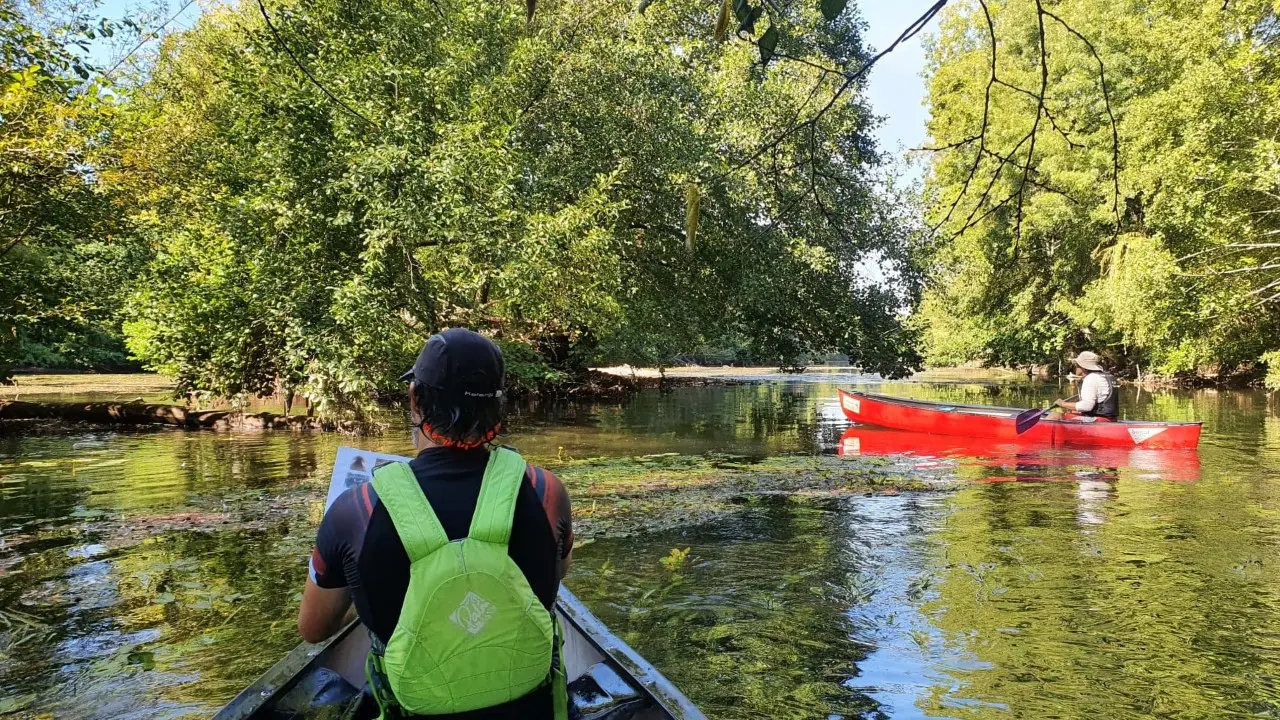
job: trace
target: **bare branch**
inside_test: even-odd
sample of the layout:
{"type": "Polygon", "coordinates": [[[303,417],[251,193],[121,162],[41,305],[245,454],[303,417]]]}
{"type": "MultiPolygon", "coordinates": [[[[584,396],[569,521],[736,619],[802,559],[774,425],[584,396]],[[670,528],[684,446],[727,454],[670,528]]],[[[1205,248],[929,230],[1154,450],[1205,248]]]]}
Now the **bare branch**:
{"type": "MultiPolygon", "coordinates": [[[[1245,297],[1249,297],[1259,295],[1264,292],[1280,285],[1280,278],[1254,290],[1246,294],[1245,297]]],[[[1266,304],[1280,297],[1280,292],[1276,293],[1255,303],[1258,306],[1266,304]]]]}
{"type": "MultiPolygon", "coordinates": [[[[934,232],[951,222],[958,208],[969,194],[975,178],[987,157],[998,161],[989,179],[958,233],[964,232],[1000,208],[1012,203],[1017,204],[1014,224],[1015,252],[1022,233],[1028,187],[1060,195],[1074,204],[1083,204],[1080,200],[1040,178],[1035,156],[1043,121],[1066,141],[1069,150],[1085,149],[1085,145],[1076,141],[1066,123],[1061,123],[1048,104],[1049,76],[1048,60],[1049,50],[1045,16],[1053,19],[1082,41],[1088,41],[1060,18],[1045,8],[1043,0],[1036,0],[1039,82],[1038,91],[1029,90],[1000,78],[997,66],[998,49],[993,20],[986,0],[979,0],[990,40],[987,84],[985,89],[981,125],[975,133],[957,141],[919,149],[938,152],[964,149],[976,143],[978,147],[956,194],[943,217],[929,231],[934,232]],[[992,88],[997,85],[1031,98],[1035,103],[1035,114],[1029,131],[1005,154],[988,146],[992,88]],[[1005,169],[1010,166],[1019,169],[1016,191],[993,206],[987,207],[987,201],[1005,169]],[[1023,145],[1027,146],[1024,157],[1020,152],[1023,145]]],[[[1112,126],[1112,168],[1113,190],[1112,207],[1117,235],[1120,228],[1118,131],[1110,104],[1109,89],[1104,74],[1100,74],[1105,102],[1112,126]]],[[[1101,70],[1103,63],[1090,42],[1089,48],[1101,70]]]]}
{"type": "Polygon", "coordinates": [[[716,182],[746,167],[794,134],[804,130],[816,122],[834,107],[837,102],[882,58],[895,50],[897,46],[918,34],[947,4],[950,0],[936,0],[925,12],[914,21],[887,47],[869,59],[855,71],[843,73],[844,81],[836,90],[824,105],[814,115],[802,122],[795,123],[755,149],[745,158],[724,171],[709,179],[709,182],[716,182]]]}
{"type": "Polygon", "coordinates": [[[308,80],[333,102],[371,127],[377,128],[377,125],[339,98],[316,79],[284,41],[271,19],[263,0],[256,0],[261,14],[276,43],[288,56],[308,80]]]}
{"type": "Polygon", "coordinates": [[[122,57],[107,71],[103,75],[104,78],[108,79],[126,62],[139,50],[147,43],[156,38],[161,31],[175,20],[193,4],[196,0],[187,0],[178,10],[166,20],[154,29],[143,34],[137,44],[127,53],[122,57]]]}
{"type": "Polygon", "coordinates": [[[966,146],[980,139],[983,136],[980,134],[967,137],[955,142],[939,146],[923,146],[911,149],[914,153],[923,151],[934,152],[940,152],[966,146]]]}
{"type": "MultiPolygon", "coordinates": [[[[1074,204],[1079,205],[1083,204],[1081,201],[1065,191],[1035,179],[1029,175],[1025,180],[1031,185],[1044,191],[1062,196],[1074,204]]],[[[983,151],[988,155],[998,160],[1011,164],[1015,162],[1013,158],[988,149],[983,151]]],[[[1032,172],[1037,172],[1033,167],[1032,172]]]]}
{"type": "Polygon", "coordinates": [[[25,228],[19,233],[11,238],[4,248],[0,252],[0,258],[4,257],[24,240],[27,238],[36,220],[32,219],[27,224],[25,228]]]}
{"type": "Polygon", "coordinates": [[[1193,258],[1208,254],[1226,250],[1232,253],[1244,252],[1250,250],[1280,248],[1280,243],[1229,243],[1223,245],[1210,248],[1186,255],[1179,258],[1175,259],[1174,263],[1180,263],[1193,258]]]}
{"type": "Polygon", "coordinates": [[[1041,72],[1041,80],[1035,117],[1029,135],[1030,143],[1017,193],[1017,212],[1014,231],[1014,244],[1015,252],[1021,236],[1021,231],[1024,214],[1024,205],[1025,189],[1033,161],[1039,125],[1044,109],[1044,98],[1048,89],[1047,51],[1044,24],[1044,11],[1041,0],[1035,0],[1037,12],[1039,52],[1039,60],[1041,72]]]}
{"type": "MultiPolygon", "coordinates": [[[[1044,115],[1049,121],[1054,130],[1058,132],[1068,144],[1069,148],[1074,150],[1079,149],[1084,149],[1085,146],[1074,141],[1066,130],[1059,126],[1054,116],[1049,109],[1047,103],[1043,106],[1044,115]]],[[[1042,97],[1034,92],[1007,82],[997,77],[994,83],[1026,95],[1040,103],[1042,97]]]]}
{"type": "MultiPolygon", "coordinates": [[[[961,188],[944,217],[931,229],[930,235],[948,222],[965,195],[974,177],[982,162],[986,145],[986,135],[989,125],[992,86],[997,82],[997,42],[993,22],[985,0],[978,0],[988,27],[990,43],[989,78],[985,87],[982,119],[977,135],[979,147],[961,188]]],[[[1002,162],[983,195],[984,200],[1003,166],[1002,162]]]]}
{"type": "MultiPolygon", "coordinates": [[[[792,61],[821,71],[825,74],[834,74],[842,77],[846,77],[846,73],[842,71],[822,65],[801,57],[789,54],[779,50],[775,49],[772,52],[774,56],[792,61]]],[[[744,30],[740,30],[736,33],[739,38],[752,44],[758,47],[758,40],[752,37],[744,30]]]]}
{"type": "Polygon", "coordinates": [[[1241,267],[1223,270],[1213,270],[1202,273],[1178,273],[1183,277],[1215,277],[1245,273],[1260,272],[1269,270],[1280,269],[1280,263],[1269,263],[1259,266],[1253,266],[1241,267]]]}
{"type": "Polygon", "coordinates": [[[1041,8],[1040,11],[1057,22],[1065,29],[1085,44],[1093,56],[1098,65],[1100,82],[1105,106],[1111,125],[1113,145],[1112,151],[1113,167],[1113,214],[1115,218],[1115,233],[1119,235],[1121,222],[1118,206],[1120,192],[1118,183],[1120,171],[1118,126],[1111,106],[1109,90],[1105,75],[1105,65],[1093,44],[1080,33],[1055,14],[1041,8]]]}

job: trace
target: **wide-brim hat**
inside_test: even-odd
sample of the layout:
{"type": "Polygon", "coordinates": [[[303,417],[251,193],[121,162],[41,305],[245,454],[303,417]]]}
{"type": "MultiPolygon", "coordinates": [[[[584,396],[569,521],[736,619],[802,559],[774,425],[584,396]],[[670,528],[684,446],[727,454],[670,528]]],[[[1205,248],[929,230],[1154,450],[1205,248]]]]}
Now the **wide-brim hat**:
{"type": "Polygon", "coordinates": [[[1101,358],[1096,354],[1090,351],[1085,351],[1080,353],[1072,360],[1073,364],[1090,371],[1103,371],[1104,369],[1101,362],[1101,358]]]}

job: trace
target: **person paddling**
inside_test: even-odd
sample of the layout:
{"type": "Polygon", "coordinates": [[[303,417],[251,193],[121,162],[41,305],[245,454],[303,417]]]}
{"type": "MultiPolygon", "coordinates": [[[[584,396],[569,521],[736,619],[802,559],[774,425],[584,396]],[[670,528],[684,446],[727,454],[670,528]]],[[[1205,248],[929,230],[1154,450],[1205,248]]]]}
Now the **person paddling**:
{"type": "Polygon", "coordinates": [[[305,640],[318,643],[341,628],[351,605],[371,635],[373,649],[365,669],[384,718],[442,717],[451,719],[564,718],[568,712],[559,631],[553,612],[554,602],[571,557],[573,541],[570,502],[562,483],[551,473],[527,463],[515,451],[491,445],[501,427],[505,361],[494,342],[468,329],[450,329],[431,337],[403,381],[409,381],[410,413],[418,455],[409,463],[392,463],[376,470],[372,481],[353,487],[337,498],[321,522],[298,617],[299,630],[305,640]]]}
{"type": "Polygon", "coordinates": [[[1079,400],[1075,402],[1059,399],[1053,405],[1070,413],[1116,421],[1119,414],[1119,397],[1115,377],[1105,370],[1098,355],[1090,351],[1080,352],[1073,360],[1075,376],[1083,378],[1080,385],[1079,400]]]}

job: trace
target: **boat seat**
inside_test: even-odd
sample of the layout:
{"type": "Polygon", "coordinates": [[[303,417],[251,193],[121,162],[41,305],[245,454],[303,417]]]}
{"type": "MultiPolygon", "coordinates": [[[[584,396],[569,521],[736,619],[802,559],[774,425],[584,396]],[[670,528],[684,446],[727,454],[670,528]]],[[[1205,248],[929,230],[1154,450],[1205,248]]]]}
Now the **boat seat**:
{"type": "Polygon", "coordinates": [[[568,685],[570,720],[621,720],[632,717],[646,702],[646,697],[622,677],[607,662],[599,662],[568,685]]]}
{"type": "MultiPolygon", "coordinates": [[[[322,667],[307,673],[290,689],[273,704],[271,718],[275,720],[292,720],[296,718],[312,718],[322,714],[332,715],[334,709],[347,709],[361,697],[361,690],[349,683],[338,673],[330,669],[322,667]],[[327,708],[331,713],[323,713],[327,708]]],[[[343,714],[339,710],[337,716],[343,714]]]]}
{"type": "MultiPolygon", "coordinates": [[[[320,667],[306,674],[271,706],[269,717],[273,720],[311,720],[317,718],[342,718],[346,720],[360,720],[377,716],[377,704],[331,669],[320,667]]],[[[626,680],[606,662],[599,662],[568,686],[570,720],[628,720],[646,705],[646,696],[626,680]]]]}

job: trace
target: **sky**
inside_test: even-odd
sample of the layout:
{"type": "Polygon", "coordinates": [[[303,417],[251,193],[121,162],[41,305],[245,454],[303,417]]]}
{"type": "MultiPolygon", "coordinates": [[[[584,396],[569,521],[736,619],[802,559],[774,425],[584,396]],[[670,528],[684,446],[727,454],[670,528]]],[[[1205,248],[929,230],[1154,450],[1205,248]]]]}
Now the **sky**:
{"type": "MultiPolygon", "coordinates": [[[[868,94],[876,114],[886,117],[877,134],[883,148],[890,151],[901,145],[908,148],[921,146],[925,139],[924,83],[921,73],[926,62],[922,41],[923,36],[933,30],[932,25],[914,38],[900,45],[891,53],[880,60],[871,72],[868,87],[868,94]]],[[[867,41],[876,51],[887,46],[932,4],[924,0],[864,0],[858,7],[868,24],[867,41]]]]}
{"type": "MultiPolygon", "coordinates": [[[[923,102],[925,95],[924,83],[921,73],[925,65],[925,56],[922,41],[923,37],[934,30],[937,22],[936,17],[932,24],[914,38],[900,45],[891,53],[881,59],[871,71],[867,93],[875,113],[885,118],[876,135],[882,151],[897,155],[899,150],[922,146],[926,138],[925,123],[927,115],[923,102]]],[[[932,4],[927,0],[863,0],[857,4],[868,25],[867,41],[875,51],[887,46],[932,4]]]]}

